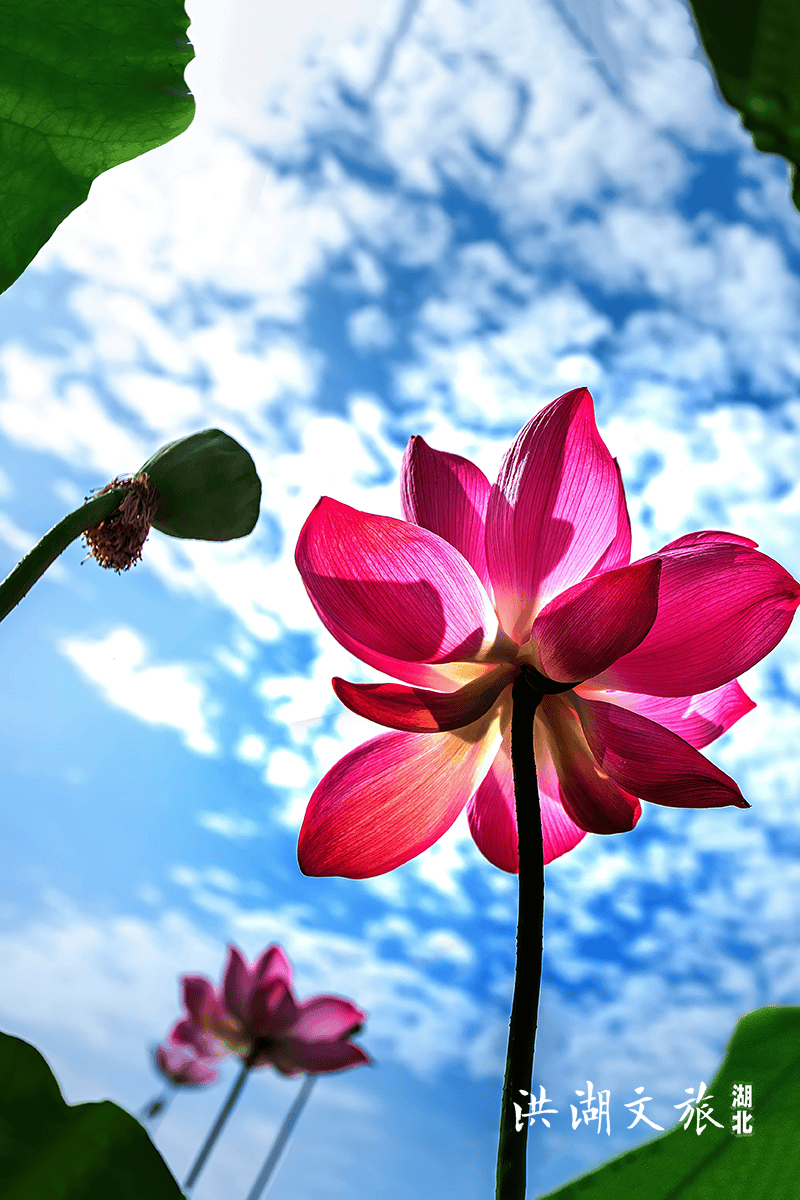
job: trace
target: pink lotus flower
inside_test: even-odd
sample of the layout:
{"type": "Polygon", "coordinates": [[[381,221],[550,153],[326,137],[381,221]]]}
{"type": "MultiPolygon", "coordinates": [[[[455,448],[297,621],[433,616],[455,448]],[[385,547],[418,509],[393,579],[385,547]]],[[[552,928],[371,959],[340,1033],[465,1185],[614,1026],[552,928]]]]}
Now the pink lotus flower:
{"type": "Polygon", "coordinates": [[[349,709],[392,730],[354,749],[331,768],[311,796],[300,834],[298,856],[304,874],[364,878],[386,873],[427,849],[450,827],[466,803],[472,836],[486,858],[508,872],[519,870],[510,747],[511,687],[521,670],[545,693],[535,713],[534,746],[540,792],[545,862],[567,852],[589,832],[608,834],[632,829],[640,815],[640,799],[673,807],[749,807],[732,779],[698,752],[755,706],[734,679],[772,651],[787,631],[800,601],[800,584],[748,538],[715,530],[689,534],[630,564],[631,533],[621,474],[597,430],[590,393],[577,388],[547,406],[516,436],[494,486],[468,459],[431,449],[419,436],[411,439],[401,468],[404,521],[358,511],[327,497],[319,501],[300,533],[295,558],[312,603],[325,626],[345,648],[373,668],[403,683],[358,684],[334,678],[334,692],[349,709]]]}
{"type": "Polygon", "coordinates": [[[203,1087],[216,1081],[218,1072],[210,1062],[197,1055],[189,1046],[159,1046],[154,1052],[154,1061],[157,1068],[164,1077],[175,1086],[203,1087]]]}
{"type": "Polygon", "coordinates": [[[219,991],[205,976],[182,976],[183,1002],[187,1015],[173,1027],[168,1039],[174,1044],[192,1047],[199,1056],[219,1058],[232,1053],[257,1068],[272,1065],[283,1075],[294,1076],[304,1073],[331,1073],[372,1061],[360,1047],[348,1041],[365,1022],[367,1014],[347,999],[332,995],[320,995],[299,1003],[292,992],[292,968],[283,950],[275,944],[266,949],[251,968],[235,946],[229,946],[228,957],[219,991]]]}

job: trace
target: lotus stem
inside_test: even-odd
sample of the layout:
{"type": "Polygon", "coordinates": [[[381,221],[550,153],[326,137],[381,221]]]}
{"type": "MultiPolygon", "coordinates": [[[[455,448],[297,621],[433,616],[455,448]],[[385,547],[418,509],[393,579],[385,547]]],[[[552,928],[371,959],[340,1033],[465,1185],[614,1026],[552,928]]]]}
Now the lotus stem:
{"type": "Polygon", "coordinates": [[[251,1055],[247,1059],[243,1060],[240,1072],[232,1087],[230,1092],[221,1109],[219,1114],[206,1139],[183,1185],[183,1190],[186,1194],[192,1189],[204,1166],[218,1138],[240,1095],[252,1066],[251,1055]]]}
{"type": "Polygon", "coordinates": [[[124,488],[117,488],[102,495],[94,497],[66,516],[44,535],[40,540],[23,558],[0,585],[0,622],[11,612],[47,569],[75,538],[93,528],[112,514],[126,496],[124,488]]]}
{"type": "Polygon", "coordinates": [[[316,1078],[314,1074],[307,1074],[299,1092],[287,1114],[264,1164],[246,1199],[247,1200],[258,1200],[264,1192],[275,1169],[288,1139],[310,1094],[316,1078]]]}
{"type": "Polygon", "coordinates": [[[523,672],[513,684],[511,734],[513,772],[519,855],[518,914],[515,975],[501,1111],[496,1183],[496,1200],[524,1200],[526,1187],[527,1118],[519,1131],[513,1104],[516,1100],[527,1113],[530,1096],[538,1012],[543,949],[544,885],[543,843],[534,749],[534,717],[543,694],[533,688],[523,672]]]}

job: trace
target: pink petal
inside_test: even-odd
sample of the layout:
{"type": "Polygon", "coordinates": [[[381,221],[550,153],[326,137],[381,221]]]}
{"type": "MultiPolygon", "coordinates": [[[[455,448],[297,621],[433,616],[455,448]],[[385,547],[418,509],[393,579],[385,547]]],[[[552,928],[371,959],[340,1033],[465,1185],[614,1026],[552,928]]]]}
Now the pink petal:
{"type": "Polygon", "coordinates": [[[640,643],[653,625],[658,611],[660,566],[659,559],[651,559],[605,572],[574,585],[553,599],[540,611],[533,624],[532,639],[538,652],[542,671],[551,679],[564,682],[584,680],[597,674],[640,643]]]}
{"type": "Polygon", "coordinates": [[[175,1027],[178,1037],[170,1039],[178,1044],[193,1045],[199,1054],[205,1054],[203,1038],[212,1047],[214,1055],[218,1057],[226,1051],[219,1046],[220,1041],[227,1047],[237,1047],[242,1041],[242,1025],[227,1009],[220,995],[207,978],[200,976],[183,976],[181,980],[184,1006],[188,1015],[186,1020],[175,1027]]]}
{"type": "Polygon", "coordinates": [[[516,674],[517,668],[510,664],[499,667],[455,692],[445,693],[401,686],[394,684],[355,684],[337,677],[332,680],[333,689],[339,699],[354,713],[387,727],[408,732],[441,732],[462,728],[487,713],[516,674]]]}
{"type": "Polygon", "coordinates": [[[544,860],[545,864],[563,855],[580,843],[586,835],[586,830],[576,824],[566,812],[561,799],[561,787],[554,761],[548,746],[543,724],[539,719],[534,722],[534,751],[542,817],[544,860]]]}
{"type": "Polygon", "coordinates": [[[473,679],[477,678],[493,669],[491,664],[445,663],[436,665],[405,662],[399,659],[377,653],[345,634],[340,628],[335,635],[338,642],[355,657],[377,670],[415,686],[444,691],[454,691],[473,679]]]}
{"type": "MultiPolygon", "coordinates": [[[[494,866],[513,874],[518,874],[518,843],[512,767],[510,753],[510,730],[506,730],[501,747],[486,777],[469,803],[467,813],[471,833],[480,851],[494,866]]],[[[543,856],[545,865],[570,850],[585,837],[585,831],[574,824],[566,814],[557,799],[558,785],[551,759],[540,730],[535,724],[535,754],[543,840],[543,856]]]]}
{"type": "Polygon", "coordinates": [[[181,976],[182,996],[183,1004],[191,1020],[202,1028],[210,1029],[221,1014],[222,1008],[217,992],[212,983],[204,976],[187,976],[181,976]]]}
{"type": "Polygon", "coordinates": [[[189,1064],[183,1069],[183,1077],[186,1084],[192,1086],[205,1086],[215,1082],[218,1076],[218,1071],[202,1060],[198,1058],[193,1058],[189,1064]]]}
{"type": "Polygon", "coordinates": [[[621,787],[645,800],[667,806],[699,808],[733,806],[749,808],[734,780],[675,733],[638,714],[610,703],[575,696],[574,701],[586,739],[598,763],[621,787]]]}
{"type": "Polygon", "coordinates": [[[636,648],[591,680],[593,686],[665,696],[684,696],[714,690],[742,673],[766,656],[786,634],[800,600],[800,584],[776,562],[759,551],[728,541],[713,541],[686,548],[663,549],[648,557],[662,559],[658,614],[650,632],[636,648]]]}
{"type": "Polygon", "coordinates": [[[349,1000],[341,997],[329,995],[319,995],[308,1000],[299,1005],[299,1014],[291,1029],[291,1036],[309,1042],[330,1041],[349,1036],[366,1021],[368,1015],[349,1000]]]}
{"type": "Polygon", "coordinates": [[[247,1020],[250,995],[256,979],[237,947],[230,945],[228,949],[228,957],[222,980],[222,993],[226,1007],[238,1020],[243,1022],[247,1020]]]}
{"type": "Polygon", "coordinates": [[[487,509],[486,538],[487,560],[502,628],[521,644],[528,639],[532,620],[540,606],[587,575],[618,534],[620,477],[617,469],[597,430],[590,393],[583,388],[565,394],[542,410],[518,435],[506,456],[496,485],[492,488],[487,509]]]}
{"type": "Polygon", "coordinates": [[[619,567],[629,565],[632,540],[630,519],[625,495],[624,486],[618,460],[614,457],[613,462],[616,469],[618,484],[618,500],[617,531],[611,543],[587,574],[593,575],[619,567]]]}
{"type": "Polygon", "coordinates": [[[295,559],[312,603],[323,623],[338,641],[341,633],[381,655],[416,663],[476,660],[490,650],[498,631],[497,619],[485,589],[463,556],[450,544],[422,527],[387,517],[364,513],[324,497],[311,513],[300,534],[295,559]]]}
{"type": "Polygon", "coordinates": [[[490,484],[484,474],[469,460],[458,455],[436,450],[428,446],[422,437],[414,436],[409,441],[401,467],[401,494],[404,518],[408,521],[424,527],[446,540],[462,554],[487,589],[489,584],[485,547],[485,523],[490,484]]]}
{"type": "Polygon", "coordinates": [[[494,756],[501,734],[499,713],[495,710],[459,732],[421,735],[396,731],[376,737],[348,753],[331,768],[312,794],[299,835],[298,860],[305,875],[336,875],[353,878],[365,878],[383,874],[422,853],[448,829],[481,782],[494,756]]]}
{"type": "Polygon", "coordinates": [[[278,944],[273,944],[263,951],[254,965],[253,972],[256,987],[279,980],[283,981],[291,989],[293,974],[293,969],[283,949],[278,944]]]}
{"type": "Polygon", "coordinates": [[[289,986],[281,979],[277,979],[256,988],[251,997],[249,1010],[248,1031],[255,1037],[271,1037],[290,1029],[298,1017],[299,1007],[289,986]]]}
{"type": "Polygon", "coordinates": [[[675,697],[650,696],[642,693],[615,691],[611,692],[593,691],[585,684],[576,689],[578,695],[618,705],[649,719],[677,734],[695,748],[701,749],[719,737],[737,721],[756,706],[735,680],[714,690],[693,696],[675,697]]]}
{"type": "Polygon", "coordinates": [[[159,1047],[156,1053],[156,1063],[162,1074],[178,1086],[203,1086],[212,1082],[216,1079],[218,1072],[206,1062],[185,1050],[174,1047],[159,1047]]]}
{"type": "Polygon", "coordinates": [[[205,1059],[218,1059],[224,1057],[228,1050],[227,1045],[223,1045],[190,1017],[176,1021],[170,1030],[167,1037],[167,1041],[174,1046],[191,1049],[199,1056],[205,1059]]]}
{"type": "Polygon", "coordinates": [[[688,548],[703,545],[718,543],[727,543],[756,548],[758,543],[749,538],[723,531],[713,531],[705,530],[683,535],[666,544],[662,549],[666,550],[688,548]]]}
{"type": "Polygon", "coordinates": [[[270,1061],[281,1074],[293,1076],[303,1073],[319,1074],[335,1072],[359,1065],[369,1065],[371,1060],[361,1047],[347,1041],[335,1041],[316,1043],[309,1043],[299,1039],[287,1038],[281,1040],[280,1049],[270,1061]]]}
{"type": "Polygon", "coordinates": [[[574,705],[578,702],[573,692],[562,695],[545,695],[537,710],[536,723],[541,724],[559,784],[558,797],[567,814],[575,824],[589,832],[607,834],[629,831],[637,822],[642,811],[636,796],[620,786],[605,772],[586,740],[574,705]]]}

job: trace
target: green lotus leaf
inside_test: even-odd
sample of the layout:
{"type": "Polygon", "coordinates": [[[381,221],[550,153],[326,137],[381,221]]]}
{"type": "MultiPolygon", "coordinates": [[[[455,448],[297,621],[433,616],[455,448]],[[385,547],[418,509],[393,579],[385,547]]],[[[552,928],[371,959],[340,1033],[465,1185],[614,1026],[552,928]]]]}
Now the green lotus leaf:
{"type": "Polygon", "coordinates": [[[180,0],[23,0],[2,6],[0,32],[0,293],[14,282],[69,213],[86,200],[92,181],[101,173],[171,140],[186,129],[194,116],[194,101],[184,82],[182,73],[194,54],[186,35],[189,19],[180,0]]]}
{"type": "Polygon", "coordinates": [[[110,1101],[69,1106],[64,1100],[57,1082],[41,1053],[27,1042],[6,1034],[0,1034],[0,1176],[2,1200],[121,1200],[182,1200],[180,1188],[140,1123],[132,1115],[110,1101]]]}
{"type": "Polygon", "coordinates": [[[797,0],[690,0],[697,26],[723,98],[740,113],[744,125],[750,132],[758,150],[783,156],[791,164],[792,196],[795,206],[800,209],[800,30],[800,5],[797,0]]]}

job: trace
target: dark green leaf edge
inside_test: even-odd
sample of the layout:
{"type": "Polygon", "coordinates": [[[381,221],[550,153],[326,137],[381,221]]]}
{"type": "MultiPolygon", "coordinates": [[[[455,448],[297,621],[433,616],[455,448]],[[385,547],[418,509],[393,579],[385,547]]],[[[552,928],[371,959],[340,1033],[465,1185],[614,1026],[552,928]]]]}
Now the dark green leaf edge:
{"type": "Polygon", "coordinates": [[[0,1194],[4,1200],[119,1200],[180,1200],[181,1190],[141,1124],[129,1113],[109,1100],[68,1106],[48,1063],[37,1049],[21,1039],[0,1032],[0,1194]]]}

